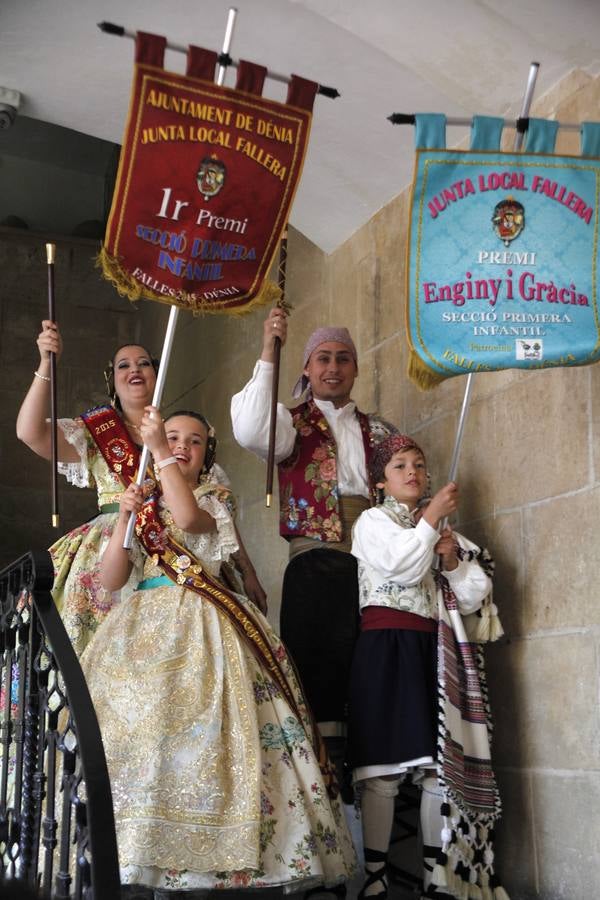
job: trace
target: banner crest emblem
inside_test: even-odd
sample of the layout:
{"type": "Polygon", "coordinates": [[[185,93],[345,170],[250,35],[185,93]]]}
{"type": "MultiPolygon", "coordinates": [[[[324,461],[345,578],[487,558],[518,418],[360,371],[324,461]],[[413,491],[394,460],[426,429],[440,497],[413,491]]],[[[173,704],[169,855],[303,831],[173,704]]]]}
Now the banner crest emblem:
{"type": "Polygon", "coordinates": [[[502,242],[508,247],[510,243],[521,234],[525,226],[525,210],[523,205],[510,196],[496,204],[492,218],[493,229],[502,242]]]}
{"type": "Polygon", "coordinates": [[[226,174],[226,165],[214,154],[209,157],[204,157],[201,161],[197,176],[197,181],[198,189],[203,196],[204,200],[208,201],[212,197],[216,196],[225,184],[226,174]]]}

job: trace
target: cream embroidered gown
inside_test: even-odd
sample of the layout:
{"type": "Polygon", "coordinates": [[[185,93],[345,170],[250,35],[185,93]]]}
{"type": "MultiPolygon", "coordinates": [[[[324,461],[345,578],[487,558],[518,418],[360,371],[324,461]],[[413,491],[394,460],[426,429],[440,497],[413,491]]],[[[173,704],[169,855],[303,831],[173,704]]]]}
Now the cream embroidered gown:
{"type": "MultiPolygon", "coordinates": [[[[198,595],[172,583],[153,586],[161,573],[138,549],[133,553],[135,582],[144,579],[144,590],[123,590],[121,600],[101,623],[81,659],[100,723],[111,778],[122,878],[123,882],[175,888],[250,887],[281,885],[284,890],[304,889],[320,882],[332,884],[351,877],[356,859],[339,801],[329,801],[307,732],[310,723],[298,721],[276,685],[226,618],[198,595]]],[[[206,535],[185,535],[171,525],[174,536],[199,557],[207,570],[216,577],[222,564],[237,547],[233,524],[225,506],[213,494],[197,489],[198,504],[216,519],[218,532],[206,535]]],[[[281,642],[249,600],[239,597],[260,619],[304,709],[304,702],[281,642]]],[[[173,522],[165,509],[162,520],[173,522]]]]}
{"type": "Polygon", "coordinates": [[[59,419],[59,424],[66,438],[79,453],[80,461],[73,463],[59,463],[58,469],[75,487],[96,487],[99,512],[96,517],[72,530],[57,540],[49,549],[54,564],[55,576],[52,594],[76,653],[81,654],[98,625],[112,608],[115,598],[101,586],[99,576],[99,562],[111,536],[117,518],[119,496],[125,490],[117,475],[111,472],[81,419],[59,419]]]}

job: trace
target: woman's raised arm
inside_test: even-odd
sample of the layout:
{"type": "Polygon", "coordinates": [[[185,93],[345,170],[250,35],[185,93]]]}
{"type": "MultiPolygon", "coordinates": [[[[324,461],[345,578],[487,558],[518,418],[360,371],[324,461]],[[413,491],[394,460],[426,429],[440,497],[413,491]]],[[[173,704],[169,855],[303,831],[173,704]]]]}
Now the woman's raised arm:
{"type": "MultiPolygon", "coordinates": [[[[58,360],[62,352],[62,339],[57,325],[49,320],[43,320],[42,331],[36,340],[40,354],[40,362],[34,373],[33,381],[18,413],[16,425],[17,437],[39,456],[46,459],[51,459],[51,426],[48,417],[50,401],[50,353],[54,352],[58,360]]],[[[60,427],[57,436],[58,459],[62,462],[79,462],[78,452],[66,439],[60,427]]]]}

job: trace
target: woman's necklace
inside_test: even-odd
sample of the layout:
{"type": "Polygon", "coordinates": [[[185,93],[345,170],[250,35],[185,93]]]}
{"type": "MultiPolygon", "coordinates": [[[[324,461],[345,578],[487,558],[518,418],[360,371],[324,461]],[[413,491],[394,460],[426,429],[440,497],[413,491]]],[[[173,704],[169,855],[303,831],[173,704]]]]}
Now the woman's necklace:
{"type": "Polygon", "coordinates": [[[141,428],[137,425],[128,421],[129,420],[123,419],[125,425],[130,428],[134,429],[136,431],[141,434],[141,428]]]}

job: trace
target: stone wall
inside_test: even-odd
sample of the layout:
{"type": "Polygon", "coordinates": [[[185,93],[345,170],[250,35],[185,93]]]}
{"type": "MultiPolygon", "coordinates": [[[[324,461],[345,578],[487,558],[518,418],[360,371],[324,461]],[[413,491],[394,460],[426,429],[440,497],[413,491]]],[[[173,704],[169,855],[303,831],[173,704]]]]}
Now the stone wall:
{"type": "MultiPolygon", "coordinates": [[[[487,651],[488,671],[496,724],[494,754],[506,812],[498,830],[498,867],[513,900],[579,900],[600,894],[599,822],[600,788],[600,594],[593,569],[600,552],[597,525],[600,496],[600,367],[530,373],[508,372],[477,376],[458,477],[462,495],[460,530],[490,548],[497,561],[496,595],[507,636],[487,651]]],[[[352,331],[359,351],[360,371],[354,395],[362,409],[374,409],[416,437],[426,450],[435,485],[443,484],[449,465],[465,378],[454,378],[425,394],[406,379],[405,298],[405,252],[408,194],[400,194],[329,257],[292,229],[289,240],[288,298],[293,304],[289,342],[283,353],[280,398],[286,402],[298,374],[304,340],[318,324],[346,324],[352,331]]],[[[165,408],[200,408],[215,423],[219,439],[218,458],[230,475],[239,500],[239,524],[269,597],[271,619],[277,625],[286,543],[278,537],[277,509],[265,509],[265,465],[234,444],[229,419],[229,397],[247,381],[260,350],[264,310],[238,319],[180,316],[173,364],[166,387],[165,408]]],[[[34,338],[44,307],[44,266],[38,248],[0,242],[2,306],[1,380],[2,520],[7,559],[36,542],[48,543],[46,468],[14,440],[14,417],[36,361],[34,338]]],[[[114,344],[129,340],[149,341],[157,348],[167,312],[153,304],[142,304],[137,314],[110,290],[87,265],[90,250],[73,248],[58,256],[57,281],[68,294],[68,321],[63,319],[67,348],[61,370],[61,409],[77,410],[101,393],[100,369],[114,344]]],[[[533,113],[570,121],[599,118],[600,80],[574,71],[534,107],[533,113]]],[[[73,490],[64,492],[65,528],[93,513],[92,497],[81,499],[73,490]]],[[[577,135],[560,134],[557,151],[578,153],[577,135]]]]}
{"type": "MultiPolygon", "coordinates": [[[[60,530],[51,527],[51,484],[50,465],[17,441],[15,430],[16,415],[39,361],[39,355],[35,341],[41,328],[41,320],[48,317],[46,252],[43,237],[0,228],[0,534],[0,569],[27,551],[46,547],[61,534],[92,517],[97,511],[95,491],[70,488],[59,475],[59,500],[60,530]]],[[[142,303],[138,311],[101,279],[93,261],[99,247],[94,241],[57,239],[55,274],[56,316],[64,338],[64,352],[58,368],[58,414],[66,418],[107,399],[102,372],[117,347],[130,341],[154,344],[156,328],[168,315],[168,308],[142,303]]]]}

